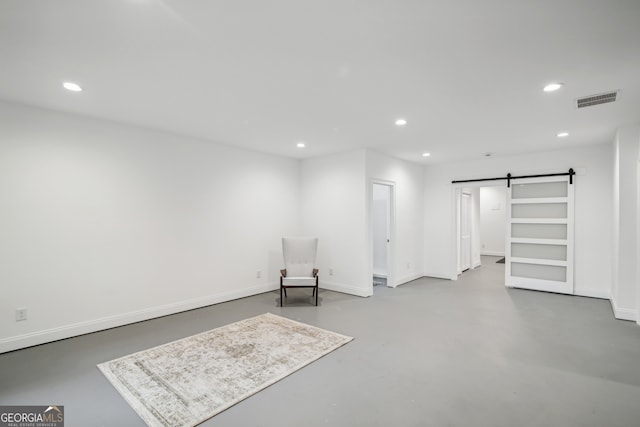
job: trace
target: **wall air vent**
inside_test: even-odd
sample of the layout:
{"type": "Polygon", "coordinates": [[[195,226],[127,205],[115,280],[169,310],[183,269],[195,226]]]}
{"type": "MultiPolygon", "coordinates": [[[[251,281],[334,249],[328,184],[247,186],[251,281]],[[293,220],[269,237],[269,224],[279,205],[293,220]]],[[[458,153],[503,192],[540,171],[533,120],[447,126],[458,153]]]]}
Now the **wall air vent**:
{"type": "Polygon", "coordinates": [[[617,98],[618,91],[613,91],[611,92],[579,98],[576,100],[578,109],[597,105],[606,103],[615,102],[617,98]]]}

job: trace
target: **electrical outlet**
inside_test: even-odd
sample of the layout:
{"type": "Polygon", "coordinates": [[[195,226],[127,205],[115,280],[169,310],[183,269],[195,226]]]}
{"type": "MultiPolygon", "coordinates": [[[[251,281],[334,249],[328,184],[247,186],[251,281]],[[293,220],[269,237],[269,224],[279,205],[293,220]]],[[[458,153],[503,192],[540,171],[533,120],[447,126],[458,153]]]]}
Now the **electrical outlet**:
{"type": "Polygon", "coordinates": [[[407,263],[407,269],[408,271],[411,267],[411,263],[407,263]]]}
{"type": "Polygon", "coordinates": [[[333,268],[329,268],[329,275],[332,276],[333,276],[334,272],[334,269],[333,268]]]}
{"type": "Polygon", "coordinates": [[[262,273],[261,270],[257,270],[256,273],[256,278],[261,278],[262,273]]]}
{"type": "Polygon", "coordinates": [[[17,308],[15,313],[16,315],[16,321],[23,321],[27,320],[28,314],[27,308],[17,308]]]}

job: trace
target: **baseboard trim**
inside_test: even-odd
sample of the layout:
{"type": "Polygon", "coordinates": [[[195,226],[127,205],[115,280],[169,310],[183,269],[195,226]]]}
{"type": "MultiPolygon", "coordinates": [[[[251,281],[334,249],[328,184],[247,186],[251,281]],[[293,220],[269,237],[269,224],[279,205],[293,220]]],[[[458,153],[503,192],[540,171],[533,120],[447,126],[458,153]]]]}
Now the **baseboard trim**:
{"type": "Polygon", "coordinates": [[[589,289],[574,289],[574,295],[588,297],[601,299],[605,299],[609,300],[610,298],[610,293],[605,291],[589,289]]]}
{"type": "Polygon", "coordinates": [[[614,314],[615,318],[622,320],[635,321],[637,320],[637,315],[636,310],[627,308],[622,308],[618,306],[613,295],[610,299],[611,304],[614,314]]]}
{"type": "Polygon", "coordinates": [[[415,274],[407,276],[406,276],[397,280],[392,286],[393,287],[401,286],[402,285],[425,276],[421,275],[423,274],[415,274]]]}
{"type": "Polygon", "coordinates": [[[453,275],[443,273],[433,272],[425,272],[422,277],[426,277],[435,278],[449,280],[458,280],[458,279],[457,275],[451,276],[453,275]]]}
{"type": "Polygon", "coordinates": [[[484,250],[480,252],[480,255],[493,256],[505,257],[505,253],[504,252],[492,251],[484,251],[484,250]]]}
{"type": "Polygon", "coordinates": [[[0,354],[3,353],[85,334],[113,328],[182,312],[259,294],[279,289],[279,283],[271,283],[229,292],[224,292],[190,300],[140,310],[77,323],[6,338],[0,339],[0,354]]]}
{"type": "Polygon", "coordinates": [[[325,289],[342,293],[363,297],[370,297],[372,294],[372,289],[355,288],[355,287],[334,283],[330,282],[320,281],[318,286],[322,289],[325,289]]]}

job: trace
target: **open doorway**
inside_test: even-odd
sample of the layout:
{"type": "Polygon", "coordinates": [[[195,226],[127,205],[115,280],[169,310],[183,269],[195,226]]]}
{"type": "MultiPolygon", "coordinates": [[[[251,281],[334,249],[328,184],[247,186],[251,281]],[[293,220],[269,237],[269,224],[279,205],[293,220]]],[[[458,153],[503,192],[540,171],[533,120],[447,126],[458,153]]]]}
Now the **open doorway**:
{"type": "Polygon", "coordinates": [[[459,276],[463,272],[478,267],[481,262],[480,258],[479,217],[479,188],[460,188],[456,189],[456,245],[457,273],[459,276]]]}
{"type": "Polygon", "coordinates": [[[393,286],[391,279],[391,272],[392,268],[391,257],[391,237],[392,232],[391,227],[392,223],[393,185],[380,182],[373,182],[372,187],[371,212],[372,236],[372,270],[373,274],[372,281],[372,286],[393,286]]]}
{"type": "Polygon", "coordinates": [[[488,262],[496,264],[503,262],[504,284],[509,287],[574,295],[574,265],[573,261],[574,241],[574,196],[573,169],[566,173],[510,177],[519,181],[506,189],[489,186],[466,182],[464,186],[454,187],[456,230],[455,250],[452,254],[457,260],[457,275],[469,268],[468,256],[471,252],[471,268],[474,268],[476,244],[484,252],[483,258],[492,257],[488,262]],[[497,230],[492,234],[482,227],[482,223],[497,230]],[[474,223],[477,204],[478,228],[474,223]],[[487,214],[491,214],[494,218],[486,218],[487,214]],[[482,211],[485,218],[480,219],[482,211]],[[477,194],[478,201],[473,200],[477,194]]]}
{"type": "Polygon", "coordinates": [[[472,195],[462,190],[460,202],[460,237],[459,266],[459,270],[463,272],[471,268],[472,264],[472,238],[471,234],[472,230],[473,204],[472,195]]]}
{"type": "Polygon", "coordinates": [[[457,274],[459,275],[468,270],[477,268],[484,262],[494,263],[500,261],[505,257],[506,228],[506,189],[504,185],[482,186],[476,184],[468,187],[460,187],[455,189],[456,211],[456,244],[457,274]]]}
{"type": "Polygon", "coordinates": [[[481,256],[498,257],[497,262],[504,263],[506,251],[505,245],[506,239],[506,188],[503,184],[499,186],[491,186],[481,187],[479,192],[480,198],[480,228],[479,232],[480,242],[480,252],[481,256]]]}

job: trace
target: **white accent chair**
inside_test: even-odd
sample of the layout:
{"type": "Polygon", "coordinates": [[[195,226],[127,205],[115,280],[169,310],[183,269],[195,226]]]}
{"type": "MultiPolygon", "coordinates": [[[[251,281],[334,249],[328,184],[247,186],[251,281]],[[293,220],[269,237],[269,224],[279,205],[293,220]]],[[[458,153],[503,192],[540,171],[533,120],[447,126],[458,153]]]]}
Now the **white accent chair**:
{"type": "Polygon", "coordinates": [[[313,288],[313,292],[312,296],[315,296],[315,305],[318,306],[318,269],[315,267],[317,250],[318,238],[314,237],[283,237],[282,244],[285,269],[281,270],[280,285],[280,305],[283,306],[283,292],[286,299],[286,288],[313,288]]]}

